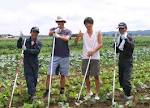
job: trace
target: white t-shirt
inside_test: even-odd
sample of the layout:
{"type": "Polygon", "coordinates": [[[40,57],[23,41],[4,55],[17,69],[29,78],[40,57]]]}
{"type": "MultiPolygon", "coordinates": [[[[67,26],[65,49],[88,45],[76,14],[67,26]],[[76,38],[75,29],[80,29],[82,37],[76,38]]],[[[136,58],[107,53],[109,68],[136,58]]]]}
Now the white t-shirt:
{"type": "MultiPolygon", "coordinates": [[[[98,33],[100,32],[95,32],[97,31],[93,32],[92,36],[90,37],[86,31],[83,35],[83,57],[81,58],[85,59],[89,59],[88,55],[87,57],[87,52],[92,50],[92,49],[97,47],[98,43],[98,33]]],[[[97,52],[95,52],[93,56],[92,55],[91,59],[100,59],[100,55],[98,50],[97,52]]]]}

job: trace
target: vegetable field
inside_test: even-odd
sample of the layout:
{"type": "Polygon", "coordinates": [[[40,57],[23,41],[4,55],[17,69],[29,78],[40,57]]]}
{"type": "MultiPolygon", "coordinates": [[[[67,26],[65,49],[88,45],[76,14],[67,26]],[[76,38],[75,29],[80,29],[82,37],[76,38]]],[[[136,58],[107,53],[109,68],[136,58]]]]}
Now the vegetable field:
{"type": "MultiPolygon", "coordinates": [[[[112,48],[113,40],[111,37],[104,37],[103,47],[100,52],[101,58],[100,57],[101,68],[100,77],[102,81],[100,92],[99,97],[100,95],[100,101],[90,100],[84,103],[77,107],[74,103],[76,101],[79,90],[80,89],[83,76],[81,76],[81,61],[82,47],[82,43],[75,43],[74,39],[71,39],[69,43],[71,53],[70,62],[70,75],[67,79],[66,86],[65,97],[59,96],[59,76],[54,77],[54,80],[52,86],[52,97],[50,103],[51,104],[50,108],[107,108],[111,108],[112,81],[113,71],[115,64],[113,60],[114,53],[112,48]]],[[[133,66],[132,83],[132,88],[133,86],[132,92],[134,96],[134,101],[132,106],[127,106],[125,107],[138,108],[150,108],[150,37],[148,36],[146,37],[135,37],[135,41],[134,60],[133,66]]],[[[52,39],[48,38],[46,39],[41,39],[43,46],[41,52],[39,56],[40,64],[39,76],[36,95],[36,99],[34,100],[33,104],[29,104],[27,100],[28,96],[26,87],[26,83],[24,79],[23,72],[22,64],[20,64],[20,68],[21,72],[19,73],[19,77],[17,81],[17,86],[15,90],[12,107],[17,108],[45,108],[48,102],[43,100],[43,94],[45,90],[45,84],[49,61],[50,61],[50,54],[52,46],[52,39]]],[[[20,57],[21,50],[16,48],[16,39],[0,39],[0,108],[7,108],[9,101],[15,77],[16,66],[18,61],[20,57]]],[[[117,103],[117,108],[123,108],[122,105],[124,105],[123,100],[123,92],[119,85],[118,78],[116,75],[116,88],[115,99],[117,103]]],[[[91,78],[92,82],[92,90],[94,93],[94,83],[93,78],[91,78]]],[[[85,96],[85,87],[82,92],[81,99],[85,96]]]]}

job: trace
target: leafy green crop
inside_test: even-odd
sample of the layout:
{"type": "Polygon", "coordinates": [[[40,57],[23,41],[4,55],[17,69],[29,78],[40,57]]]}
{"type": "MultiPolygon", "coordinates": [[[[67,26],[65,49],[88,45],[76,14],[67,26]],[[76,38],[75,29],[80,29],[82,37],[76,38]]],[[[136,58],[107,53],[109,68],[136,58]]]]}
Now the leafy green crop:
{"type": "MultiPolygon", "coordinates": [[[[134,53],[133,76],[132,75],[133,94],[135,97],[135,103],[142,103],[139,105],[145,105],[145,108],[147,107],[150,96],[150,67],[150,37],[143,38],[139,37],[135,39],[136,45],[134,53]]],[[[62,106],[65,108],[73,107],[75,101],[76,101],[78,93],[80,89],[83,76],[81,75],[82,47],[82,42],[75,43],[73,38],[69,43],[71,53],[70,58],[70,76],[68,77],[66,82],[65,97],[61,97],[59,94],[59,77],[55,77],[53,81],[52,88],[52,97],[50,102],[52,106],[52,108],[56,106],[62,106]]],[[[50,61],[50,54],[52,46],[52,39],[45,39],[40,41],[42,41],[43,45],[39,58],[40,66],[38,83],[37,88],[37,100],[36,98],[33,104],[29,104],[27,100],[28,98],[25,79],[23,75],[23,69],[21,65],[20,66],[21,74],[20,72],[19,76],[17,83],[17,87],[14,94],[13,103],[12,107],[35,108],[45,108],[47,104],[43,99],[43,94],[45,90],[45,81],[47,73],[49,61],[50,61]]],[[[7,108],[10,97],[14,80],[17,63],[20,58],[20,54],[21,50],[16,49],[16,40],[0,40],[0,108],[7,108]]],[[[113,42],[111,37],[108,38],[104,38],[103,47],[100,51],[100,56],[101,54],[100,61],[100,77],[103,82],[101,86],[100,93],[101,100],[95,104],[99,106],[103,105],[109,108],[111,101],[111,96],[107,96],[112,94],[112,79],[114,67],[115,66],[113,58],[114,54],[114,50],[112,48],[112,44],[113,42]]],[[[117,96],[122,94],[122,90],[119,85],[118,81],[118,77],[116,77],[116,97],[120,99],[117,99],[119,106],[121,102],[121,97],[117,96]]],[[[95,86],[93,77],[91,79],[91,86],[93,93],[95,90],[95,86]]],[[[81,100],[86,95],[86,91],[84,87],[81,96],[81,100]]]]}

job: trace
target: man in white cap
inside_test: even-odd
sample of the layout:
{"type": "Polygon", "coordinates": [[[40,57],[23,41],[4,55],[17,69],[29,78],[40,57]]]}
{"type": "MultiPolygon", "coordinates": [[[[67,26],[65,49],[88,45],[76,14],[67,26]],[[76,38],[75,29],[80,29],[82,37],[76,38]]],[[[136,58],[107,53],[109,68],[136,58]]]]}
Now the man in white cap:
{"type": "Polygon", "coordinates": [[[117,53],[119,53],[119,60],[118,64],[119,68],[119,81],[120,85],[123,89],[125,96],[124,95],[125,101],[131,101],[133,98],[133,96],[131,96],[131,83],[130,79],[131,81],[131,76],[133,64],[132,65],[133,61],[133,54],[134,46],[134,42],[131,36],[128,34],[127,29],[127,24],[123,22],[122,22],[118,24],[119,34],[120,34],[117,41],[117,53]]]}
{"type": "Polygon", "coordinates": [[[70,30],[64,27],[64,25],[66,22],[67,21],[62,18],[63,17],[58,16],[56,20],[56,22],[58,26],[54,28],[51,28],[49,34],[50,36],[54,36],[56,38],[55,42],[54,55],[53,61],[53,65],[51,68],[51,62],[49,65],[47,78],[46,85],[46,90],[44,94],[44,98],[46,98],[48,96],[49,88],[49,84],[51,69],[52,67],[53,73],[52,71],[52,75],[56,75],[57,73],[55,72],[59,71],[60,73],[60,94],[64,94],[65,81],[65,77],[68,76],[69,66],[69,57],[70,53],[69,55],[70,50],[69,52],[68,42],[70,38],[72,33],[71,32],[70,30]]]}

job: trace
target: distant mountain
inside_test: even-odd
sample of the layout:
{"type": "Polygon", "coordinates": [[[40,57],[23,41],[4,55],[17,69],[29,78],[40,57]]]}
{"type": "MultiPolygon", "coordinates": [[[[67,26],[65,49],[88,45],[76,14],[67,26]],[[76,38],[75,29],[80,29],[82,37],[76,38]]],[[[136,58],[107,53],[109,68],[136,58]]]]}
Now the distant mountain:
{"type": "MultiPolygon", "coordinates": [[[[130,35],[135,36],[150,36],[150,30],[139,30],[135,31],[128,31],[130,35]]],[[[109,31],[107,32],[102,32],[103,34],[103,36],[114,36],[116,32],[117,31],[109,31]]],[[[15,37],[20,37],[18,36],[14,36],[10,34],[0,34],[0,38],[8,38],[6,37],[10,38],[15,37]]],[[[48,35],[40,35],[40,37],[44,38],[48,37],[48,35]]],[[[75,33],[71,35],[73,36],[71,37],[76,37],[77,35],[77,33],[75,33]]],[[[30,35],[26,35],[24,36],[28,36],[30,35]]]]}
{"type": "MultiPolygon", "coordinates": [[[[136,31],[128,31],[129,33],[130,34],[134,36],[150,36],[150,30],[138,30],[136,31]]],[[[108,32],[103,32],[103,35],[106,36],[113,36],[115,33],[115,31],[110,31],[108,32]]]]}

